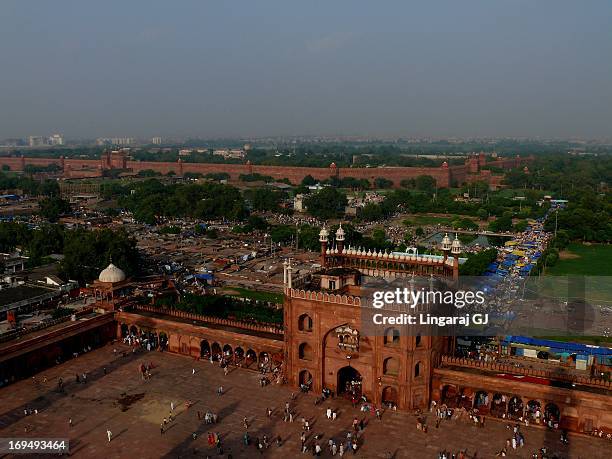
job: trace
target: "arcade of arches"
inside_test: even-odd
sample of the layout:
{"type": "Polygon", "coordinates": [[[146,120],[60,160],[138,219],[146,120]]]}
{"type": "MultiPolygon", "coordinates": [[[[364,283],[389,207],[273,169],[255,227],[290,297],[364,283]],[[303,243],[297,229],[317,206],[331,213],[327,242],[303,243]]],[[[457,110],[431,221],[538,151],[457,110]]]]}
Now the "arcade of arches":
{"type": "Polygon", "coordinates": [[[117,328],[118,334],[122,339],[128,336],[142,338],[152,348],[188,356],[198,359],[203,359],[217,361],[224,358],[242,367],[255,369],[262,365],[278,366],[282,364],[283,358],[283,348],[282,335],[278,335],[250,332],[250,330],[230,331],[220,328],[196,326],[189,324],[147,317],[138,314],[119,312],[117,316],[118,324],[117,328]]]}
{"type": "Polygon", "coordinates": [[[575,431],[591,431],[595,428],[603,428],[612,426],[612,402],[606,392],[597,390],[576,392],[566,389],[540,384],[534,384],[512,381],[497,377],[465,373],[459,370],[443,368],[435,368],[432,380],[432,399],[451,408],[477,409],[479,413],[500,418],[516,420],[520,418],[530,420],[532,424],[540,424],[575,431]]]}

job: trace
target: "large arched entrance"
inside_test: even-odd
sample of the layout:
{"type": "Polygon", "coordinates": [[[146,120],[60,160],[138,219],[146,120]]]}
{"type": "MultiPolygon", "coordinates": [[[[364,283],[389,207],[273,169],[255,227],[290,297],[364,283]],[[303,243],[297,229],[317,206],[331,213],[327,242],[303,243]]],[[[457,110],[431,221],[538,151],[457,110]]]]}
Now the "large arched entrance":
{"type": "Polygon", "coordinates": [[[442,387],[441,396],[441,401],[451,407],[456,407],[458,403],[458,394],[457,387],[452,385],[446,385],[442,387]]]}
{"type": "Polygon", "coordinates": [[[216,361],[220,359],[222,355],[222,349],[220,345],[218,343],[214,342],[211,347],[212,358],[216,361]]]}
{"type": "Polygon", "coordinates": [[[386,386],[382,391],[382,395],[381,400],[383,405],[385,405],[390,408],[392,408],[398,404],[398,396],[397,389],[390,386],[386,386]]]}
{"type": "Polygon", "coordinates": [[[246,353],[246,355],[245,366],[248,367],[253,363],[257,361],[257,356],[256,352],[251,349],[248,349],[246,353]]]}
{"type": "Polygon", "coordinates": [[[360,396],[362,391],[362,379],[361,374],[353,367],[347,366],[340,369],[337,374],[337,394],[345,394],[349,396],[360,396]]]}
{"type": "Polygon", "coordinates": [[[299,374],[298,380],[302,390],[310,390],[310,389],[312,385],[312,377],[311,373],[307,370],[302,370],[299,374]]]}
{"type": "Polygon", "coordinates": [[[233,354],[233,350],[231,346],[232,345],[226,344],[223,348],[223,354],[224,358],[229,359],[230,359],[233,354]]]}
{"type": "Polygon", "coordinates": [[[508,405],[508,412],[509,416],[512,416],[516,418],[521,417],[523,414],[523,403],[521,398],[517,396],[514,396],[509,400],[508,405]]]}
{"type": "Polygon", "coordinates": [[[159,345],[161,350],[163,351],[167,349],[168,345],[168,336],[165,332],[161,331],[158,336],[159,336],[159,345]]]}
{"type": "Polygon", "coordinates": [[[202,340],[200,344],[200,357],[203,358],[209,358],[210,356],[210,346],[207,340],[202,340]]]}

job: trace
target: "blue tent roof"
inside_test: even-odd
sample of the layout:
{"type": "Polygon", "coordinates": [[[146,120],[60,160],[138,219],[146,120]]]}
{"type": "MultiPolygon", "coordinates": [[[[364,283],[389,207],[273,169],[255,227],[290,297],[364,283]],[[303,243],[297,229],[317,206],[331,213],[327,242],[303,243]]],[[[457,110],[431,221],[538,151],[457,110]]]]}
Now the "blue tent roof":
{"type": "Polygon", "coordinates": [[[557,352],[566,352],[590,355],[599,355],[612,356],[612,348],[573,343],[559,342],[550,340],[518,336],[506,336],[504,340],[507,343],[513,343],[548,347],[557,352]]]}

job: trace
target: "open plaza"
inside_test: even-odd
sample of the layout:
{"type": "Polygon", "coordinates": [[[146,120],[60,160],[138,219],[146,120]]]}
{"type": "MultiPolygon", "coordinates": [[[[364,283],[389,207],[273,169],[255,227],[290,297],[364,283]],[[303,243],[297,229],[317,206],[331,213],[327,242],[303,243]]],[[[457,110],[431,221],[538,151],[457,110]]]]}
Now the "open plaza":
{"type": "MultiPolygon", "coordinates": [[[[368,458],[436,458],[442,450],[457,454],[463,449],[469,457],[494,458],[512,435],[514,424],[487,417],[484,427],[478,427],[467,419],[444,419],[436,427],[436,413],[423,412],[428,431],[417,430],[418,416],[409,412],[383,411],[379,421],[373,412],[362,412],[344,398],[334,398],[315,405],[315,395],[294,392],[288,386],[272,384],[261,388],[257,371],[233,367],[226,376],[217,363],[173,355],[165,352],[137,350],[134,354],[126,345],[110,344],[42,372],[36,376],[1,389],[0,437],[70,438],[70,454],[74,457],[91,458],[164,457],[168,458],[211,457],[247,458],[252,457],[301,457],[301,433],[305,433],[308,457],[313,443],[321,444],[323,457],[330,457],[329,440],[346,443],[347,432],[359,440],[356,456],[368,458]],[[208,443],[208,434],[218,435],[223,454],[208,443]],[[143,380],[139,367],[152,364],[151,377],[143,380]],[[217,424],[207,424],[203,417],[207,411],[217,416],[217,424]],[[355,432],[352,425],[355,419],[365,422],[363,431],[355,432]],[[294,422],[282,420],[287,402],[294,422]],[[257,440],[263,441],[265,435],[270,446],[258,452],[257,440]],[[335,420],[327,419],[326,412],[329,407],[338,414],[335,420]],[[249,446],[244,444],[245,431],[250,436],[249,446]],[[63,379],[63,392],[58,389],[59,378],[63,379]],[[309,430],[304,430],[303,418],[309,422],[309,430]],[[109,430],[113,433],[110,443],[107,436],[109,430]],[[223,395],[218,395],[218,387],[223,387],[223,395]]],[[[568,445],[561,444],[558,432],[532,426],[520,426],[526,445],[509,451],[507,457],[528,458],[543,445],[562,458],[606,458],[611,447],[609,440],[572,434],[568,445]]]]}

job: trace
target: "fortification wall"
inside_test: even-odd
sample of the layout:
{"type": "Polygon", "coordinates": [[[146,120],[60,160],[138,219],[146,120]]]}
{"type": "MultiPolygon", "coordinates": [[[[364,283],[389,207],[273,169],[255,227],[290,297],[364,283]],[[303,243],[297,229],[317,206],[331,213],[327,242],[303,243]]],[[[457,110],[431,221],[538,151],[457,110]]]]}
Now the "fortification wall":
{"type": "MultiPolygon", "coordinates": [[[[175,162],[135,161],[126,161],[126,167],[136,172],[149,169],[164,174],[172,171],[179,175],[189,172],[206,174],[223,172],[229,174],[232,180],[237,180],[240,175],[255,173],[272,177],[277,180],[288,178],[293,184],[299,184],[308,174],[318,180],[325,180],[336,174],[340,177],[353,177],[359,179],[367,179],[372,181],[378,177],[383,177],[393,181],[394,188],[399,188],[402,180],[415,178],[421,175],[429,175],[435,179],[438,187],[448,187],[455,183],[459,185],[468,180],[469,171],[473,164],[456,166],[426,167],[390,167],[368,168],[320,168],[276,166],[241,164],[222,164],[175,162]]],[[[1,157],[0,165],[8,165],[12,171],[22,171],[27,164],[45,166],[52,163],[61,164],[61,158],[39,158],[1,157]]],[[[83,169],[96,170],[103,164],[102,160],[90,159],[64,159],[65,169],[73,171],[67,175],[78,176],[78,171],[83,169]]],[[[517,167],[533,158],[517,158],[501,159],[486,164],[506,169],[517,167]]]]}

